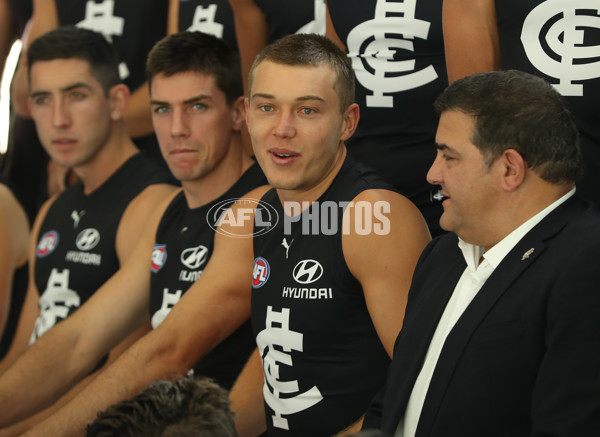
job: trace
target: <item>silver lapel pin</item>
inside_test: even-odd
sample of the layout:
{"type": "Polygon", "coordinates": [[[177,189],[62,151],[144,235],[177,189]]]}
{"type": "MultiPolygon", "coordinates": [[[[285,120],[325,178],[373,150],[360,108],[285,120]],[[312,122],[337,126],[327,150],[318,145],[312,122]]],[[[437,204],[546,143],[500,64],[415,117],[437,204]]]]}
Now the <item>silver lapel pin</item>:
{"type": "Polygon", "coordinates": [[[530,259],[529,258],[530,256],[534,251],[536,249],[532,248],[530,249],[524,253],[521,259],[522,260],[530,259]]]}

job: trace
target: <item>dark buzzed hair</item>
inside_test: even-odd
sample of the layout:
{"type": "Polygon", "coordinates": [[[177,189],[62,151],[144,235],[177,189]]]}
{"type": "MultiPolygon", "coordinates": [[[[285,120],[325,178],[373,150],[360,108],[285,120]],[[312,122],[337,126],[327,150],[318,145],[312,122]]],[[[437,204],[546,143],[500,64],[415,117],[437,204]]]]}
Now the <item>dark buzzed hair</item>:
{"type": "Polygon", "coordinates": [[[539,77],[516,70],[509,70],[482,73],[469,76],[458,80],[452,84],[439,96],[434,105],[438,113],[451,110],[459,111],[475,118],[475,127],[471,142],[479,149],[489,166],[507,149],[513,149],[520,153],[528,165],[544,180],[553,184],[562,185],[576,182],[583,175],[583,162],[579,142],[579,134],[566,100],[547,82],[539,77]]]}
{"type": "Polygon", "coordinates": [[[222,40],[214,36],[200,32],[191,32],[187,31],[170,35],[157,42],[149,53],[146,65],[146,71],[150,85],[154,76],[162,74],[168,77],[178,73],[191,72],[212,75],[218,88],[225,94],[227,104],[230,105],[243,95],[243,87],[239,55],[222,40]]]}
{"type": "Polygon", "coordinates": [[[188,376],[175,381],[154,381],[137,396],[113,405],[99,415],[86,429],[86,437],[185,437],[189,436],[202,437],[237,437],[227,391],[208,378],[196,378],[188,376]]]}
{"type": "Polygon", "coordinates": [[[27,52],[28,70],[28,75],[34,63],[40,61],[50,61],[60,59],[77,59],[85,61],[89,64],[90,73],[100,84],[106,96],[113,86],[121,82],[119,75],[119,58],[115,48],[102,34],[91,30],[72,26],[63,26],[44,34],[32,42],[27,52]]]}
{"type": "Polygon", "coordinates": [[[315,34],[296,34],[286,36],[269,45],[258,55],[251,68],[249,76],[249,90],[251,89],[255,70],[264,60],[279,64],[291,66],[310,66],[317,67],[324,64],[332,68],[336,74],[334,89],[338,97],[342,114],[355,100],[355,77],[351,61],[345,53],[334,43],[329,38],[315,34]]]}

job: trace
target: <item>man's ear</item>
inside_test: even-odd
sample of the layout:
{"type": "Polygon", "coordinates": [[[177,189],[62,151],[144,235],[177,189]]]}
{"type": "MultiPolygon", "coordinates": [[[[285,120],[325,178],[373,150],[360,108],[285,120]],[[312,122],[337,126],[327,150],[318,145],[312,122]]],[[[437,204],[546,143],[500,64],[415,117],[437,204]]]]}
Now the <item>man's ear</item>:
{"type": "Polygon", "coordinates": [[[514,149],[508,149],[503,151],[501,156],[502,170],[503,171],[502,178],[502,188],[510,192],[514,191],[521,186],[525,179],[527,168],[527,164],[521,154],[514,149]]]}
{"type": "Polygon", "coordinates": [[[130,90],[126,85],[122,84],[117,84],[112,87],[109,91],[109,98],[111,114],[111,118],[114,120],[117,120],[123,117],[123,115],[127,108],[130,100],[130,90]]]}
{"type": "Polygon", "coordinates": [[[245,117],[245,122],[247,126],[248,124],[249,104],[249,98],[247,97],[245,98],[244,99],[244,105],[245,113],[244,111],[245,117]]]}
{"type": "Polygon", "coordinates": [[[343,120],[341,136],[341,141],[344,141],[350,138],[356,129],[360,118],[360,112],[358,104],[352,103],[346,110],[343,115],[343,120]]]}
{"type": "Polygon", "coordinates": [[[241,131],[242,128],[246,119],[245,97],[241,96],[232,103],[231,108],[232,110],[233,128],[234,131],[241,131]]]}

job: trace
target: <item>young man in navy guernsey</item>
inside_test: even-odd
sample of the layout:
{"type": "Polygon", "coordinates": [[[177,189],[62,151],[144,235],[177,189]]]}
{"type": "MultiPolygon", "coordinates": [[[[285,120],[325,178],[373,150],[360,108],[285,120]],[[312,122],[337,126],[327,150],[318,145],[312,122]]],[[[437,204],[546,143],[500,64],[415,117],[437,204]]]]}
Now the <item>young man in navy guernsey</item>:
{"type": "Polygon", "coordinates": [[[424,220],[414,205],[397,193],[371,170],[349,158],[344,143],[353,133],[359,120],[359,107],[354,103],[354,76],[350,60],[330,39],[313,34],[288,36],[269,46],[258,56],[250,72],[247,121],[256,157],[273,188],[262,196],[262,202],[273,207],[280,219],[273,229],[261,236],[257,225],[253,245],[252,322],[258,348],[232,391],[233,408],[239,416],[238,427],[241,436],[254,435],[266,429],[269,436],[331,436],[357,429],[373,395],[383,384],[395,336],[400,329],[407,290],[415,263],[429,236],[424,220]]]}
{"type": "MultiPolygon", "coordinates": [[[[133,246],[148,215],[175,187],[166,183],[171,177],[139,152],[127,133],[124,125],[123,114],[129,102],[129,90],[118,78],[118,60],[114,47],[100,34],[89,30],[67,27],[49,33],[35,41],[28,52],[30,97],[29,105],[41,142],[52,159],[62,166],[73,170],[79,180],[66,191],[50,199],[41,207],[33,226],[29,257],[30,272],[27,294],[13,343],[1,366],[4,370],[27,346],[49,332],[83,305],[103,283],[131,258],[133,246]]],[[[2,404],[3,416],[16,403],[10,392],[2,390],[9,404],[2,404]]],[[[12,370],[30,379],[29,371],[14,365],[12,370]]],[[[103,355],[88,369],[88,373],[104,364],[103,355]]],[[[40,376],[48,381],[48,374],[41,370],[40,376]]],[[[16,391],[24,394],[23,388],[14,387],[16,391]]]]}
{"type": "MultiPolygon", "coordinates": [[[[24,417],[54,399],[87,373],[92,365],[115,344],[138,327],[151,322],[156,329],[202,273],[213,253],[216,223],[207,221],[208,217],[252,189],[266,184],[266,180],[258,165],[246,154],[239,133],[244,121],[243,91],[238,56],[222,41],[215,37],[197,32],[187,32],[166,37],[154,47],[148,59],[147,68],[150,81],[153,123],[164,156],[172,172],[182,182],[182,189],[168,196],[148,215],[148,225],[137,236],[138,244],[132,251],[132,257],[109,281],[96,292],[94,297],[67,320],[39,340],[0,381],[3,393],[18,390],[20,394],[8,399],[1,396],[3,419],[24,417]],[[52,373],[52,386],[47,382],[47,373],[52,373]],[[15,406],[12,413],[7,402],[15,406]]],[[[175,369],[186,372],[192,368],[197,375],[209,376],[227,389],[231,386],[255,347],[249,321],[242,325],[218,345],[215,339],[212,351],[200,360],[195,357],[183,357],[175,369]]],[[[145,369],[152,366],[151,360],[137,361],[129,372],[142,375],[145,369]]],[[[194,329],[190,320],[177,319],[192,336],[194,329]]],[[[169,365],[169,361],[156,357],[158,365],[169,365]]]]}
{"type": "Polygon", "coordinates": [[[436,106],[441,116],[436,138],[438,154],[427,176],[430,183],[441,185],[445,197],[440,225],[452,233],[435,240],[425,250],[415,271],[402,331],[398,337],[386,386],[382,414],[368,414],[365,424],[402,437],[476,437],[485,436],[520,437],[582,437],[600,434],[600,271],[594,263],[600,256],[600,213],[575,193],[575,184],[583,166],[576,125],[565,101],[544,79],[522,72],[510,70],[473,75],[456,81],[437,99],[436,106]]]}

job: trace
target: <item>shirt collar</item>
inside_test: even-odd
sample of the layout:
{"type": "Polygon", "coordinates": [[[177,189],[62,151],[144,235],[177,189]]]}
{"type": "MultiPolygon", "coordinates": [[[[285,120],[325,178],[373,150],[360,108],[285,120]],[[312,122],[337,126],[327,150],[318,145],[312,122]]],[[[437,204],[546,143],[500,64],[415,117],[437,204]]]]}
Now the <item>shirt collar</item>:
{"type": "Polygon", "coordinates": [[[466,242],[459,238],[458,245],[462,252],[469,270],[475,271],[480,267],[479,262],[482,256],[492,267],[494,269],[501,263],[504,258],[528,232],[549,214],[573,195],[576,189],[574,188],[567,193],[518,227],[486,252],[482,246],[475,245],[466,242]]]}

